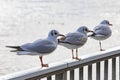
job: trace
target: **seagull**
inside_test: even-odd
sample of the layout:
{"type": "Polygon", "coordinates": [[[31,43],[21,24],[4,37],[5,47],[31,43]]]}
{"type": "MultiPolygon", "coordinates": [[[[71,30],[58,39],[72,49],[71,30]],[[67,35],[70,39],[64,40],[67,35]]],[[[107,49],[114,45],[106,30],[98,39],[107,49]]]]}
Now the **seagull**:
{"type": "Polygon", "coordinates": [[[100,51],[104,51],[104,49],[103,49],[101,44],[101,40],[104,40],[110,37],[112,33],[112,32],[109,26],[112,26],[112,24],[110,24],[108,20],[103,20],[99,25],[94,28],[93,32],[94,33],[88,36],[94,39],[99,41],[100,51]]]}
{"type": "Polygon", "coordinates": [[[7,47],[17,49],[15,50],[10,51],[13,52],[20,52],[17,54],[22,55],[39,55],[39,57],[41,64],[42,67],[48,67],[48,64],[44,64],[43,61],[43,59],[42,59],[44,55],[50,54],[52,52],[57,48],[58,42],[57,37],[60,36],[65,36],[61,34],[56,30],[51,30],[49,33],[47,38],[45,39],[40,39],[35,41],[31,43],[27,43],[20,46],[5,46],[7,47]]]}
{"type": "Polygon", "coordinates": [[[85,26],[82,26],[78,28],[75,32],[69,33],[59,39],[58,40],[58,44],[72,50],[72,59],[80,60],[78,57],[78,48],[81,47],[86,43],[87,39],[87,32],[93,32],[90,30],[85,26]],[[76,57],[74,57],[74,49],[76,49],[76,57]]]}

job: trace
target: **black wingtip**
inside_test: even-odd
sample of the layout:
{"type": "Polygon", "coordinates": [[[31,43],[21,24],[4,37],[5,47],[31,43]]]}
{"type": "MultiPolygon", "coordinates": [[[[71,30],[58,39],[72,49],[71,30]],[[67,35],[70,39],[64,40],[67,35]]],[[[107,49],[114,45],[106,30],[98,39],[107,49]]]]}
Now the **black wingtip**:
{"type": "Polygon", "coordinates": [[[12,50],[9,52],[17,52],[19,50],[12,50]]]}
{"type": "Polygon", "coordinates": [[[6,46],[6,47],[15,49],[17,50],[11,50],[11,52],[21,51],[25,51],[19,46],[6,46]]]}
{"type": "Polygon", "coordinates": [[[92,37],[96,35],[93,31],[93,34],[88,35],[88,37],[92,37]]]}
{"type": "Polygon", "coordinates": [[[58,45],[60,43],[60,39],[56,39],[58,40],[58,45]]]}
{"type": "Polygon", "coordinates": [[[60,39],[58,39],[58,44],[63,43],[65,43],[60,39]]]}
{"type": "Polygon", "coordinates": [[[5,47],[11,48],[15,48],[16,49],[20,48],[20,46],[7,46],[5,47]]]}

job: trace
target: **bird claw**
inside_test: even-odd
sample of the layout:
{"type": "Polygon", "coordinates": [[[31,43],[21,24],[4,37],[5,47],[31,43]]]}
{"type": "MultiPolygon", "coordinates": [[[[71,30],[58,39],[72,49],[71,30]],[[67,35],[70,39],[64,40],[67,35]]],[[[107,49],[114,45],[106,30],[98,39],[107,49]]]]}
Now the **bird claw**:
{"type": "Polygon", "coordinates": [[[76,57],[72,57],[72,59],[81,60],[80,58],[76,57]]]}
{"type": "Polygon", "coordinates": [[[41,64],[42,67],[49,67],[48,64],[41,64]]]}
{"type": "Polygon", "coordinates": [[[76,57],[72,57],[72,59],[76,59],[76,57]]]}
{"type": "Polygon", "coordinates": [[[76,60],[81,60],[81,58],[76,57],[76,60]]]}
{"type": "Polygon", "coordinates": [[[100,51],[106,51],[104,49],[100,49],[100,51]]]}

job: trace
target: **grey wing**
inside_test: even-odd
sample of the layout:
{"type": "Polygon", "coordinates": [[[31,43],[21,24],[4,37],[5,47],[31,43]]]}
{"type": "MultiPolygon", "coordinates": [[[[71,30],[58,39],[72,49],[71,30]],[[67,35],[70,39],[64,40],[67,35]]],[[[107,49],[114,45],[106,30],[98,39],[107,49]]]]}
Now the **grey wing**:
{"type": "Polygon", "coordinates": [[[79,38],[81,46],[82,45],[84,45],[87,41],[87,36],[83,36],[85,37],[79,38]]]}
{"type": "Polygon", "coordinates": [[[94,29],[95,36],[96,35],[103,35],[103,31],[102,26],[96,26],[94,29]]]}
{"type": "Polygon", "coordinates": [[[93,29],[94,31],[102,29],[101,28],[101,26],[99,25],[97,26],[93,29]]]}
{"type": "Polygon", "coordinates": [[[100,35],[107,36],[112,33],[111,32],[111,31],[109,27],[103,26],[97,26],[94,30],[95,35],[100,35]]]}
{"type": "Polygon", "coordinates": [[[66,36],[66,40],[65,38],[64,42],[75,45],[80,45],[84,44],[87,40],[87,36],[84,35],[79,33],[70,33],[72,34],[67,34],[66,36]]]}
{"type": "Polygon", "coordinates": [[[27,51],[35,52],[40,53],[49,53],[55,50],[56,49],[56,45],[52,42],[48,40],[38,40],[32,43],[29,43],[21,46],[21,48],[27,51]]]}

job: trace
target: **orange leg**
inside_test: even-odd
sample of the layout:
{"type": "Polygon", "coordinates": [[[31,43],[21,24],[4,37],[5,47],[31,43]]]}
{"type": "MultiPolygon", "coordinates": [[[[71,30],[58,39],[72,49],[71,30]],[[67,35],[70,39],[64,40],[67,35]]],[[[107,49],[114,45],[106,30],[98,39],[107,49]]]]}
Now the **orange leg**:
{"type": "Polygon", "coordinates": [[[74,56],[74,50],[72,48],[72,59],[76,59],[74,56]]]}
{"type": "Polygon", "coordinates": [[[78,49],[76,49],[76,60],[80,60],[80,58],[78,58],[78,49]]]}
{"type": "Polygon", "coordinates": [[[41,64],[42,67],[48,67],[48,64],[43,64],[42,56],[39,56],[39,57],[41,64]]]}

